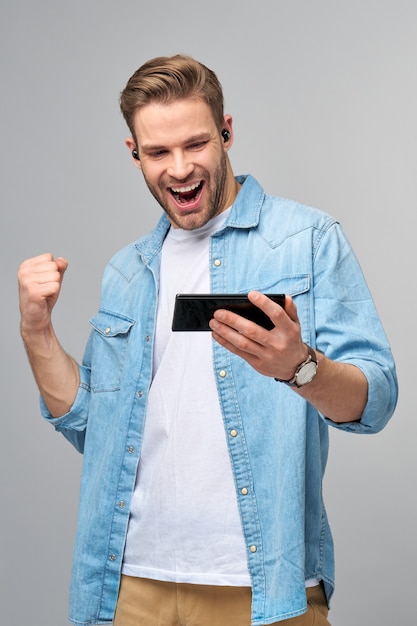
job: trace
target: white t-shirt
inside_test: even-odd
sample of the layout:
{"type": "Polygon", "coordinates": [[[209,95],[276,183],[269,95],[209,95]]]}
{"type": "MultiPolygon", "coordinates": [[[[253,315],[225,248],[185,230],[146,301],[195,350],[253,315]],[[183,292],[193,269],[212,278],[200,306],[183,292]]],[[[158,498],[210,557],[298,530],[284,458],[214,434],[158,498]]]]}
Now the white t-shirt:
{"type": "Polygon", "coordinates": [[[162,254],[152,384],[149,395],[142,450],[132,505],[122,570],[124,574],[160,580],[203,584],[251,586],[232,470],[212,364],[212,341],[210,332],[171,332],[171,326],[174,300],[177,293],[210,293],[209,250],[210,235],[221,227],[227,215],[227,210],[201,228],[191,231],[171,228],[164,243],[162,254]]]}

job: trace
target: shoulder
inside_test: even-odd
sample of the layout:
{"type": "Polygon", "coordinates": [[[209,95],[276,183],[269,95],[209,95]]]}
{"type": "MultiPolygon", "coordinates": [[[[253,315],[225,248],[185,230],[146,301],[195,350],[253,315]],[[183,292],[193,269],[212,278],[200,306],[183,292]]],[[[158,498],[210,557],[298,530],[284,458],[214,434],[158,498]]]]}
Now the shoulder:
{"type": "Polygon", "coordinates": [[[317,208],[307,205],[295,200],[275,195],[267,194],[255,178],[248,176],[236,177],[242,186],[236,202],[236,207],[240,216],[249,216],[259,220],[258,225],[261,229],[264,226],[273,230],[287,233],[296,232],[305,229],[313,228],[322,230],[326,230],[334,224],[339,223],[333,216],[317,208]]]}
{"type": "Polygon", "coordinates": [[[337,231],[339,224],[338,220],[328,213],[318,208],[305,204],[300,201],[266,193],[255,179],[248,177],[248,194],[242,194],[242,205],[243,211],[251,211],[248,205],[252,205],[253,199],[257,197],[258,207],[258,220],[256,226],[259,233],[272,244],[277,245],[284,241],[308,231],[311,239],[316,242],[335,226],[337,231]]]}

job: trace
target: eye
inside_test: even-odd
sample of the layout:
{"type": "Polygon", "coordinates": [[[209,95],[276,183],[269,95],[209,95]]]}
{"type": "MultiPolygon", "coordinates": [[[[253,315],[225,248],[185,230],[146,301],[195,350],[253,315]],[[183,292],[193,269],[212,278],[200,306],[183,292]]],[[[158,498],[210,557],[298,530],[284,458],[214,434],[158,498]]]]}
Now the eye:
{"type": "Polygon", "coordinates": [[[157,159],[163,157],[166,153],[168,151],[164,150],[156,150],[158,151],[149,152],[148,155],[150,158],[157,159]]]}
{"type": "Polygon", "coordinates": [[[188,149],[193,150],[200,150],[204,148],[207,143],[207,141],[197,141],[199,142],[194,142],[188,146],[188,149]]]}

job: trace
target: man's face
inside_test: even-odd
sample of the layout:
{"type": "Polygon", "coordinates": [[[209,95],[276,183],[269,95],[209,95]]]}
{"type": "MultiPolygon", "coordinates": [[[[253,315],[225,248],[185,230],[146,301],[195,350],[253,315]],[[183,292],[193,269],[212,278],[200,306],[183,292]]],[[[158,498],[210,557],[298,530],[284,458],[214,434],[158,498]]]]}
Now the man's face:
{"type": "Polygon", "coordinates": [[[134,121],[134,127],[138,145],[136,147],[132,138],[128,138],[126,142],[130,150],[136,148],[140,159],[133,162],[141,169],[149,189],[166,213],[173,227],[191,230],[202,226],[233,203],[237,192],[237,186],[226,154],[232,143],[232,121],[230,116],[225,116],[224,126],[231,134],[230,139],[224,142],[209,107],[202,99],[188,98],[174,101],[168,104],[152,103],[143,107],[137,111],[134,121]]]}

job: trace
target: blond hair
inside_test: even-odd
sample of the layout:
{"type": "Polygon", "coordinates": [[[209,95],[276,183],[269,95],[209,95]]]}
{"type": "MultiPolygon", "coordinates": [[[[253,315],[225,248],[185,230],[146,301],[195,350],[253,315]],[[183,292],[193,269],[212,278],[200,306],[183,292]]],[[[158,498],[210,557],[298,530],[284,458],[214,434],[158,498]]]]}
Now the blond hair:
{"type": "Polygon", "coordinates": [[[224,102],[221,84],[214,72],[190,56],[182,55],[177,55],[170,57],[157,57],[148,61],[137,70],[130,78],[120,96],[120,107],[125,120],[134,139],[134,115],[138,109],[152,102],[167,104],[176,99],[191,97],[200,98],[207,103],[211,110],[216,124],[220,131],[224,120],[224,102]]]}

